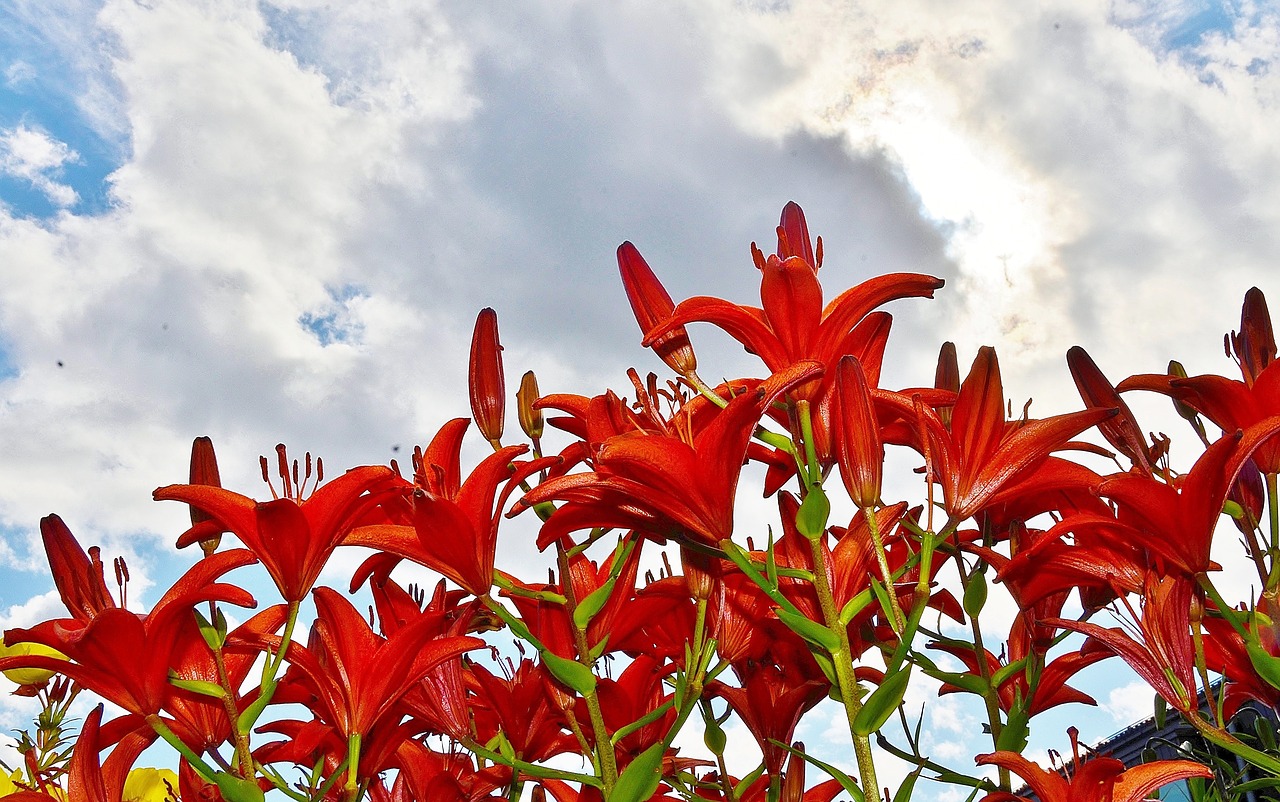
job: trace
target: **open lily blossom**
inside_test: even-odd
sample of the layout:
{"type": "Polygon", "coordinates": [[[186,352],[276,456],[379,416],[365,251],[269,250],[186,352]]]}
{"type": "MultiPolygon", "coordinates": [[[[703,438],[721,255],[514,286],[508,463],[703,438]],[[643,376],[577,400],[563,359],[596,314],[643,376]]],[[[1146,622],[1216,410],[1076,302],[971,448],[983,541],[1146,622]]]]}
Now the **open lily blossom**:
{"type": "Polygon", "coordinates": [[[1225,800],[1280,782],[1280,748],[1243,734],[1230,717],[1245,701],[1280,701],[1280,493],[1277,489],[1276,349],[1264,298],[1252,289],[1230,343],[1243,379],[1150,373],[1113,383],[1080,346],[1065,359],[1086,408],[1040,419],[1012,415],[994,348],[980,347],[964,376],[954,343],[941,346],[935,374],[903,389],[885,386],[897,353],[885,302],[932,297],[942,280],[907,272],[869,277],[825,303],[818,269],[831,260],[797,204],[787,204],[776,227],[777,253],[744,252],[742,268],[760,270],[761,308],[701,296],[676,302],[630,242],[617,249],[623,288],[640,329],[636,344],[653,348],[674,376],[620,375],[617,387],[541,392],[530,371],[513,394],[526,444],[503,429],[507,397],[495,312],[480,311],[467,358],[470,418],[448,419],[412,457],[410,477],[397,464],[360,466],[326,482],[321,461],[290,462],[280,445],[267,501],[224,487],[209,438],[195,438],[187,483],[156,489],[154,499],[188,504],[192,527],[177,537],[193,564],[148,608],[127,596],[128,566],[83,546],[56,514],[39,524],[64,616],[7,631],[0,670],[42,706],[36,734],[18,742],[23,763],[0,778],[12,799],[122,802],[131,768],[160,788],[139,755],[174,750],[164,802],[495,802],[818,802],[958,798],[1010,802],[1024,781],[1043,802],[1139,802],[1169,783],[1212,781],[1225,800]],[[1104,754],[1082,760],[1072,731],[1072,765],[1036,765],[1027,744],[1064,743],[1047,713],[1096,703],[1081,680],[1100,663],[1132,671],[1191,727],[1186,757],[1130,766],[1104,754]],[[711,322],[761,358],[769,375],[701,381],[688,323],[711,322]],[[921,680],[978,711],[961,750],[934,750],[912,725],[921,680]],[[1120,394],[1138,388],[1172,395],[1199,456],[1188,470],[1174,469],[1167,436],[1153,441],[1120,394]],[[1215,586],[1226,518],[1258,583],[1215,586]],[[115,714],[98,705],[77,731],[68,710],[78,694],[114,703],[115,714]],[[1110,452],[1117,448],[1132,468],[1108,475],[1085,463],[1110,452]],[[777,514],[743,513],[746,494],[775,495],[777,514]],[[348,556],[357,567],[340,577],[359,601],[321,583],[348,556]],[[242,620],[258,600],[237,582],[257,571],[263,609],[242,620]],[[433,574],[431,590],[405,581],[407,563],[433,574]],[[503,561],[536,548],[537,570],[503,561]],[[801,738],[816,725],[829,743],[809,749],[801,738]],[[1200,415],[1225,429],[1209,439],[1200,415]],[[467,463],[469,436],[485,455],[467,463]]]}

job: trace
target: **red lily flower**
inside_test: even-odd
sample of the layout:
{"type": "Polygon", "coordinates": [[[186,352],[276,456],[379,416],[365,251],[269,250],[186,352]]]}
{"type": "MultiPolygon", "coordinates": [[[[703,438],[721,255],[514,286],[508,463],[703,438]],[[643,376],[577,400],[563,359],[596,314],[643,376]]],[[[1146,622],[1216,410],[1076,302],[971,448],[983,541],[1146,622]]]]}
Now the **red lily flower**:
{"type": "Polygon", "coordinates": [[[876,391],[875,399],[905,421],[916,421],[907,443],[923,454],[927,451],[932,462],[932,477],[942,485],[945,509],[955,522],[978,513],[998,492],[1029,476],[1029,472],[1080,432],[1115,415],[1115,409],[1092,409],[1036,420],[1006,424],[1002,383],[995,350],[989,347],[981,347],[952,408],[950,427],[945,426],[937,412],[901,394],[876,391]]]}
{"type": "MultiPolygon", "coordinates": [[[[1081,765],[1077,756],[1075,772],[1068,777],[1056,771],[1047,771],[1015,752],[1002,751],[978,756],[976,762],[981,765],[996,765],[1009,770],[1021,777],[1031,788],[1041,802],[1138,802],[1149,798],[1152,791],[1168,783],[1193,777],[1211,778],[1213,774],[1207,767],[1189,760],[1160,760],[1127,768],[1122,761],[1109,757],[1095,757],[1081,765]]],[[[998,791],[987,794],[980,802],[1022,802],[1024,797],[998,791]]]]}
{"type": "Polygon", "coordinates": [[[472,339],[469,365],[468,380],[471,408],[479,431],[495,448],[499,446],[504,427],[505,409],[505,387],[501,355],[502,347],[499,341],[496,312],[491,308],[484,308],[478,315],[472,339]]]}
{"type": "Polygon", "coordinates": [[[5,643],[31,642],[46,645],[66,655],[66,659],[37,655],[0,658],[0,672],[12,668],[40,668],[60,673],[130,712],[143,716],[161,712],[172,689],[167,677],[176,652],[180,650],[191,608],[202,601],[221,601],[248,608],[256,604],[249,592],[233,585],[213,582],[227,571],[255,562],[252,554],[240,548],[203,559],[179,579],[144,617],[116,606],[100,611],[88,621],[73,618],[47,621],[29,629],[12,629],[5,632],[5,643]]]}
{"type": "Polygon", "coordinates": [[[96,546],[90,548],[87,554],[59,516],[52,514],[40,520],[40,530],[54,581],[63,602],[72,616],[85,625],[103,611],[117,607],[105,584],[103,564],[100,557],[100,549],[96,546]]]}
{"type": "MultiPolygon", "coordinates": [[[[670,296],[636,248],[628,241],[618,247],[617,259],[624,287],[631,307],[643,335],[669,319],[674,309],[674,304],[670,296]]],[[[684,326],[677,326],[652,341],[649,345],[665,364],[682,376],[686,376],[696,371],[696,358],[684,326]]]]}
{"type": "Polygon", "coordinates": [[[1046,619],[1044,623],[1084,634],[1121,658],[1176,710],[1189,715],[1197,707],[1196,682],[1190,618],[1194,586],[1187,579],[1162,577],[1151,573],[1146,578],[1141,616],[1134,614],[1143,642],[1138,641],[1122,628],[1105,628],[1095,623],[1057,618],[1046,619]]]}
{"type": "Polygon", "coordinates": [[[1210,558],[1212,538],[1226,500],[1243,466],[1267,439],[1280,430],[1280,415],[1266,420],[1244,433],[1225,435],[1206,449],[1189,471],[1178,479],[1176,487],[1144,476],[1128,474],[1107,479],[1098,488],[1099,494],[1114,501],[1117,506],[1117,518],[1132,542],[1140,544],[1156,557],[1161,566],[1194,575],[1217,568],[1210,558]]]}
{"type": "Polygon", "coordinates": [[[355,529],[346,536],[343,544],[371,547],[423,565],[442,574],[477,596],[487,594],[492,585],[498,528],[507,499],[521,481],[557,460],[553,457],[521,462],[514,459],[528,451],[528,446],[507,446],[486,457],[463,483],[460,476],[460,448],[469,421],[459,418],[444,424],[425,451],[414,450],[415,486],[408,508],[386,505],[392,523],[373,524],[355,529]]]}
{"type": "MultiPolygon", "coordinates": [[[[537,639],[555,654],[568,659],[578,659],[568,609],[563,604],[528,597],[519,593],[504,592],[519,612],[520,617],[537,639]]],[[[612,642],[615,635],[615,623],[634,595],[641,549],[637,543],[620,567],[609,598],[588,624],[586,634],[589,648],[594,649],[607,639],[611,640],[611,652],[617,647],[612,642]]],[[[616,554],[611,554],[600,566],[588,559],[584,552],[580,552],[568,558],[569,573],[568,586],[576,600],[581,601],[606,585],[610,579],[616,554]]],[[[549,591],[563,595],[567,593],[565,577],[561,576],[557,584],[529,585],[513,579],[514,584],[533,591],[549,591]]]]}
{"type": "MultiPolygon", "coordinates": [[[[1180,379],[1177,375],[1143,374],[1130,377],[1118,386],[1119,391],[1144,390],[1165,394],[1208,418],[1225,432],[1248,429],[1273,416],[1280,415],[1280,370],[1277,366],[1275,341],[1265,299],[1256,287],[1247,292],[1242,310],[1241,331],[1227,337],[1241,369],[1243,380],[1233,380],[1211,374],[1180,379]]],[[[1280,472],[1280,437],[1273,437],[1259,448],[1254,458],[1262,472],[1268,474],[1280,472]]]]}
{"type": "MultiPolygon", "coordinates": [[[[359,523],[363,514],[395,489],[398,479],[388,467],[366,466],[354,469],[332,481],[317,488],[305,499],[305,484],[311,477],[311,461],[308,453],[306,474],[301,484],[297,483],[298,467],[294,462],[291,482],[283,445],[277,448],[285,495],[268,502],[257,502],[243,495],[210,485],[171,485],[154,491],[154,499],[182,501],[203,510],[221,525],[235,534],[264,565],[286,602],[299,602],[312,587],[332,552],[351,528],[359,523]]],[[[182,547],[202,538],[208,532],[197,525],[179,538],[178,546],[182,547]]],[[[323,480],[323,465],[317,461],[316,484],[323,480]]],[[[262,459],[264,478],[266,474],[266,459],[262,459]]]]}
{"type": "Polygon", "coordinates": [[[505,766],[493,765],[477,771],[472,757],[466,753],[456,752],[441,753],[430,749],[416,740],[406,740],[397,750],[395,758],[400,771],[395,785],[406,784],[408,793],[402,797],[392,795],[392,799],[413,802],[428,800],[432,802],[478,802],[495,799],[490,793],[510,783],[511,770],[505,766]]]}
{"type": "Polygon", "coordinates": [[[755,426],[773,400],[796,385],[820,374],[819,365],[804,361],[775,374],[752,391],[736,397],[707,424],[690,437],[638,432],[608,438],[594,456],[595,471],[549,479],[528,493],[516,504],[516,511],[545,501],[566,501],[543,526],[537,543],[541,550],[575,530],[600,526],[633,529],[713,545],[732,535],[735,496],[740,469],[755,426]]]}
{"type": "Polygon", "coordinates": [[[1067,362],[1077,389],[1088,408],[1113,408],[1117,410],[1115,417],[1098,423],[1098,430],[1110,444],[1122,453],[1146,475],[1151,476],[1153,459],[1142,431],[1130,409],[1110,382],[1083,348],[1075,346],[1067,351],[1067,362]]]}
{"type": "Polygon", "coordinates": [[[708,690],[728,702],[752,734],[763,754],[766,771],[771,775],[779,774],[788,753],[775,742],[788,743],[792,741],[801,716],[826,697],[830,684],[805,672],[797,671],[795,666],[763,662],[747,661],[733,665],[742,687],[733,687],[717,680],[708,685],[708,690]]]}
{"type": "Polygon", "coordinates": [[[761,296],[763,308],[743,306],[712,297],[694,297],[677,304],[670,318],[647,333],[644,343],[647,347],[684,324],[701,320],[718,326],[760,358],[775,373],[799,361],[818,360],[831,373],[840,357],[849,352],[845,343],[859,321],[878,306],[893,300],[909,297],[929,297],[944,284],[942,279],[920,274],[898,273],[872,278],[842,293],[824,308],[822,289],[817,277],[816,258],[809,249],[807,227],[798,206],[790,203],[781,217],[779,253],[766,259],[755,249],[756,264],[762,273],[761,296]]]}
{"type": "Polygon", "coordinates": [[[391,754],[410,732],[399,725],[402,714],[397,701],[440,663],[485,644],[472,636],[442,636],[443,616],[424,616],[397,630],[390,638],[380,638],[356,609],[337,592],[321,586],[313,592],[318,613],[306,649],[291,643],[287,657],[291,665],[283,682],[308,691],[313,702],[309,706],[320,719],[333,728],[344,744],[354,734],[361,734],[360,776],[371,777],[386,766],[391,754]]]}
{"type": "Polygon", "coordinates": [[[476,740],[488,744],[502,732],[518,758],[530,762],[539,762],[560,754],[574,751],[579,747],[564,714],[547,690],[555,682],[542,666],[529,659],[522,659],[508,678],[496,676],[479,664],[473,664],[469,670],[472,692],[471,704],[476,740]]]}

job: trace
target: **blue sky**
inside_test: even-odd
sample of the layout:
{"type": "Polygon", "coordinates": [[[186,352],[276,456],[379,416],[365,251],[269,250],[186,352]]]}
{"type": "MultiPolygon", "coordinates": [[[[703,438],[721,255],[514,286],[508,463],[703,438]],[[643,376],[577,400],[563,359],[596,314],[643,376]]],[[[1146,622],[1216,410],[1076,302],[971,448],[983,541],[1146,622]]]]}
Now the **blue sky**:
{"type": "MultiPolygon", "coordinates": [[[[1047,415],[1079,405],[1062,361],[1068,347],[1081,343],[1115,379],[1181,358],[1192,372],[1230,371],[1219,350],[1249,285],[1280,298],[1273,262],[1280,249],[1280,157],[1273,144],[1280,106],[1280,23],[1272,4],[960,0],[943,15],[924,3],[879,1],[718,2],[455,4],[392,0],[176,0],[147,4],[123,0],[16,1],[0,7],[0,610],[4,625],[25,624],[56,609],[34,544],[38,518],[57,510],[82,537],[129,555],[140,593],[180,561],[161,549],[181,530],[183,510],[149,502],[151,488],[184,478],[191,437],[213,436],[228,486],[257,492],[257,456],[282,441],[340,466],[386,461],[466,410],[465,354],[476,309],[498,309],[510,376],[535,368],[545,391],[625,387],[625,368],[660,369],[641,348],[614,270],[613,249],[632,239],[678,298],[704,293],[750,301],[756,290],[746,244],[767,241],[784,202],[799,201],[826,245],[829,292],[876,273],[915,269],[948,279],[935,302],[897,305],[887,384],[928,382],[938,342],[956,340],[964,361],[983,343],[998,347],[1011,400],[1047,415]]],[[[1101,702],[1118,686],[1117,705],[1045,725],[1044,747],[1067,748],[1060,730],[1077,721],[1095,738],[1126,723],[1125,684],[1097,674],[1101,702]]],[[[727,339],[695,329],[701,360],[723,375],[748,375],[758,367],[727,339]]],[[[973,723],[947,700],[929,727],[938,744],[962,744],[973,723]]],[[[1137,403],[1152,428],[1187,438],[1162,404],[1137,403]]],[[[527,544],[502,555],[514,567],[534,558],[527,544]]]]}

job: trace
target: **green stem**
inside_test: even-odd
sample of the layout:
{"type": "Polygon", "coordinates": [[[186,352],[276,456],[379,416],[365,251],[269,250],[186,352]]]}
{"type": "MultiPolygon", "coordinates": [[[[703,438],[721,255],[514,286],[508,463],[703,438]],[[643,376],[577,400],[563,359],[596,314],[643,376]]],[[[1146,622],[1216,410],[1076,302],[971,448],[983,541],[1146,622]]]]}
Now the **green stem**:
{"type": "Polygon", "coordinates": [[[151,714],[146,717],[147,722],[157,734],[171,746],[208,782],[215,782],[215,777],[218,772],[210,766],[178,737],[163,721],[157,714],[151,714]]]}
{"type": "Polygon", "coordinates": [[[1264,591],[1268,596],[1274,596],[1280,583],[1280,490],[1276,473],[1268,473],[1266,477],[1267,498],[1269,518],[1270,538],[1270,548],[1268,556],[1270,561],[1270,570],[1264,591]]]}
{"type": "Polygon", "coordinates": [[[872,539],[878,566],[887,589],[891,608],[890,613],[894,630],[901,636],[905,627],[906,619],[893,586],[894,578],[888,562],[886,549],[879,530],[877,513],[872,507],[862,509],[872,539]]]}
{"type": "MultiPolygon", "coordinates": [[[[584,695],[596,743],[596,750],[602,777],[604,795],[606,799],[610,796],[618,778],[616,759],[612,741],[604,720],[597,691],[594,688],[584,695]]],[[[566,612],[571,623],[578,662],[590,671],[595,671],[585,629],[576,625],[574,618],[577,602],[571,579],[571,574],[566,551],[557,543],[557,556],[561,579],[561,588],[566,599],[566,612]]]]}
{"type": "Polygon", "coordinates": [[[837,636],[840,646],[840,653],[831,655],[836,674],[838,688],[845,711],[864,793],[873,799],[878,797],[879,787],[869,736],[858,735],[855,730],[855,721],[862,708],[858,685],[853,673],[851,648],[847,627],[841,624],[825,569],[825,557],[820,540],[810,541],[814,565],[815,586],[825,623],[837,636]]]}

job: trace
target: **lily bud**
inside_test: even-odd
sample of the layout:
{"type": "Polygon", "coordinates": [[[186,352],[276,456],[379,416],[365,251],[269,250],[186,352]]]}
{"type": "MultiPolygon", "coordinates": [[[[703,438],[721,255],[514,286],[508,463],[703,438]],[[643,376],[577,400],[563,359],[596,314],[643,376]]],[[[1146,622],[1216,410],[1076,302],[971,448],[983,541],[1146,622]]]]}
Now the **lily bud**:
{"type": "Polygon", "coordinates": [[[861,509],[873,508],[879,499],[884,457],[884,449],[871,395],[862,366],[856,357],[845,356],[838,363],[835,384],[837,430],[835,450],[842,480],[851,499],[861,509]]]}
{"type": "Polygon", "coordinates": [[[1245,384],[1251,387],[1259,374],[1277,357],[1277,347],[1264,294],[1259,288],[1253,287],[1246,293],[1242,307],[1240,331],[1230,334],[1230,346],[1240,364],[1245,384]]]}
{"type": "Polygon", "coordinates": [[[788,202],[782,212],[779,225],[777,229],[778,239],[777,255],[783,259],[794,256],[802,259],[816,271],[821,265],[821,241],[820,237],[816,256],[812,245],[804,213],[800,206],[794,202],[788,202]]]}
{"type": "Polygon", "coordinates": [[[468,376],[470,400],[473,417],[482,436],[497,447],[503,434],[505,413],[505,387],[496,313],[492,308],[483,308],[477,318],[472,338],[468,376]]]}
{"type": "Polygon", "coordinates": [[[679,548],[684,579],[688,591],[693,598],[703,600],[710,599],[714,591],[716,578],[719,573],[717,560],[706,554],[692,550],[683,545],[679,548]]]}
{"type": "Polygon", "coordinates": [[[1254,461],[1250,458],[1243,465],[1228,494],[1228,499],[1239,505],[1244,513],[1243,518],[1233,518],[1233,522],[1242,533],[1250,533],[1256,528],[1263,515],[1266,499],[1264,481],[1261,473],[1254,461]]]}
{"type": "MultiPolygon", "coordinates": [[[[205,435],[194,439],[191,451],[189,471],[189,484],[221,487],[219,471],[216,455],[211,439],[205,435]]],[[[213,517],[196,506],[189,505],[190,519],[193,527],[203,524],[212,530],[209,536],[201,539],[199,543],[203,553],[207,556],[215,552],[220,542],[222,531],[217,529],[213,517]]]]}
{"type": "Polygon", "coordinates": [[[1083,401],[1090,407],[1113,408],[1118,411],[1115,416],[1097,424],[1098,430],[1111,445],[1124,454],[1136,466],[1140,466],[1145,473],[1151,474],[1149,451],[1146,440],[1131,410],[1110,382],[1083,348],[1074,345],[1067,353],[1067,363],[1074,382],[1083,401]]]}
{"type": "MultiPolygon", "coordinates": [[[[633,244],[625,241],[618,249],[617,256],[621,276],[630,305],[643,334],[647,333],[671,317],[675,306],[670,296],[633,244]]],[[[654,340],[650,346],[668,367],[683,376],[693,373],[697,366],[696,358],[684,326],[678,326],[654,340]]]]}
{"type": "Polygon", "coordinates": [[[541,438],[544,428],[544,418],[541,410],[534,407],[534,403],[540,398],[539,390],[535,374],[531,371],[527,371],[523,376],[517,394],[518,417],[522,429],[531,440],[537,441],[541,438]]]}
{"type": "MultiPolygon", "coordinates": [[[[935,388],[958,393],[961,385],[956,349],[953,342],[947,341],[941,346],[938,357],[934,384],[935,388]]],[[[938,410],[939,417],[945,427],[950,427],[953,407],[947,406],[938,410]]]]}

